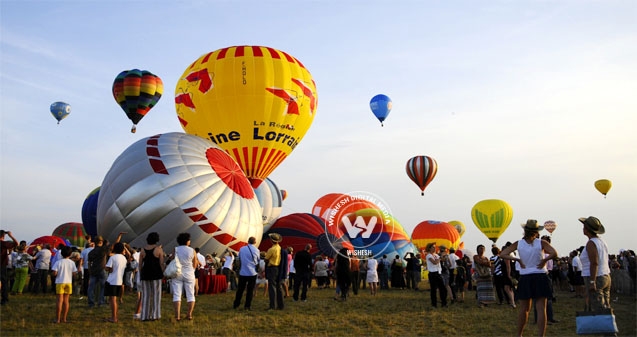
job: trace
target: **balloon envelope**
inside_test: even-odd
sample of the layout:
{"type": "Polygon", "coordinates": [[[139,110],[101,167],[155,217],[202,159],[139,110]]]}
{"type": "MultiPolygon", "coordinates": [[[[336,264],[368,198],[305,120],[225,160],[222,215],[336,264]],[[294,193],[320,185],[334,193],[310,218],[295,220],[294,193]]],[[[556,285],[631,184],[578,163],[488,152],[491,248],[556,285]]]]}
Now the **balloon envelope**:
{"type": "Polygon", "coordinates": [[[472,220],[479,230],[495,243],[497,240],[510,224],[513,216],[513,211],[509,204],[502,200],[494,199],[487,199],[479,202],[474,205],[471,211],[472,220]]]}
{"type": "Polygon", "coordinates": [[[355,212],[359,210],[369,208],[378,209],[378,206],[372,202],[362,199],[355,199],[346,194],[338,193],[330,193],[323,196],[316,201],[312,209],[312,214],[316,215],[323,219],[329,232],[340,237],[343,233],[339,231],[339,223],[344,215],[355,212]]]}
{"type": "Polygon", "coordinates": [[[552,234],[555,229],[556,229],[557,225],[557,224],[555,221],[549,220],[545,222],[544,223],[544,227],[548,232],[552,234]]]}
{"type": "Polygon", "coordinates": [[[61,120],[65,118],[69,115],[71,111],[71,107],[68,103],[62,102],[53,102],[50,107],[50,111],[53,116],[58,122],[58,124],[59,124],[61,120]]]}
{"type": "Polygon", "coordinates": [[[345,215],[354,228],[348,226],[345,221],[339,221],[339,230],[349,241],[358,255],[367,255],[371,254],[374,258],[380,258],[385,254],[392,259],[396,255],[402,257],[408,252],[415,252],[415,248],[409,236],[404,230],[401,224],[392,216],[382,212],[377,208],[365,208],[345,215]],[[359,231],[361,224],[374,224],[373,229],[367,228],[359,231]]]}
{"type": "Polygon", "coordinates": [[[122,71],[115,79],[112,86],[112,93],[115,100],[133,123],[133,127],[130,132],[135,132],[135,125],[157,104],[163,93],[163,83],[159,77],[146,70],[133,69],[122,71]]]}
{"type": "Polygon", "coordinates": [[[55,252],[52,250],[60,244],[67,246],[68,244],[64,239],[57,236],[49,235],[51,236],[42,236],[37,238],[31,242],[27,248],[27,254],[33,254],[35,247],[39,245],[42,249],[45,244],[49,244],[51,249],[52,254],[55,255],[55,252]]]}
{"type": "Polygon", "coordinates": [[[86,242],[84,227],[82,223],[74,222],[69,222],[61,225],[56,228],[52,233],[52,235],[65,239],[72,245],[83,249],[86,242]]]}
{"type": "Polygon", "coordinates": [[[283,238],[280,244],[282,248],[292,247],[295,253],[305,249],[306,244],[313,245],[309,253],[313,256],[323,254],[332,258],[338,250],[344,247],[348,249],[353,248],[346,238],[338,238],[326,231],[324,222],[320,217],[307,213],[294,213],[282,217],[276,220],[269,230],[264,236],[259,247],[260,251],[265,251],[272,246],[272,242],[268,238],[268,233],[279,233],[283,238]]]}
{"type": "Polygon", "coordinates": [[[145,246],[147,234],[157,232],[166,252],[171,252],[177,244],[175,239],[179,233],[186,232],[191,233],[191,247],[200,247],[203,254],[215,252],[220,255],[228,248],[235,251],[247,244],[249,237],[261,238],[263,231],[261,207],[249,182],[234,160],[212,143],[202,138],[181,133],[167,133],[141,139],[127,148],[115,161],[102,182],[99,196],[97,214],[97,232],[112,242],[120,232],[127,232],[121,239],[137,247],[145,246]]]}
{"type": "Polygon", "coordinates": [[[373,113],[380,122],[382,127],[384,121],[387,117],[391,111],[392,107],[392,103],[391,99],[387,96],[383,94],[378,94],[371,99],[370,103],[370,107],[373,113]]]}
{"type": "Polygon", "coordinates": [[[217,50],[203,55],[187,68],[177,83],[175,93],[175,102],[178,118],[185,132],[213,141],[233,157],[256,188],[297,146],[312,123],[316,113],[318,99],[316,86],[310,73],[299,60],[284,52],[272,48],[259,46],[234,46],[217,50]]]}
{"type": "Polygon", "coordinates": [[[426,220],[419,223],[412,232],[411,238],[414,245],[422,252],[428,243],[436,243],[437,247],[443,245],[449,248],[459,249],[460,236],[456,228],[449,223],[441,221],[431,220],[426,220]]]}
{"type": "Polygon", "coordinates": [[[262,209],[262,221],[264,228],[264,232],[268,230],[280,215],[282,210],[282,195],[276,184],[271,179],[267,178],[254,190],[262,209]]]}
{"type": "Polygon", "coordinates": [[[597,180],[594,184],[596,189],[605,196],[606,196],[612,186],[612,182],[610,180],[606,179],[600,179],[602,180],[597,180]]]}
{"type": "Polygon", "coordinates": [[[460,238],[463,236],[466,231],[466,227],[463,222],[456,220],[455,220],[447,222],[451,225],[458,231],[460,238]]]}
{"type": "Polygon", "coordinates": [[[406,172],[408,176],[421,190],[421,195],[424,195],[424,190],[431,182],[434,178],[437,172],[438,167],[436,162],[433,158],[423,155],[413,157],[407,161],[406,166],[406,172]]]}
{"type": "Polygon", "coordinates": [[[81,213],[83,225],[85,230],[88,235],[95,236],[97,235],[97,221],[96,217],[98,200],[100,187],[97,187],[88,194],[83,204],[81,213]]]}

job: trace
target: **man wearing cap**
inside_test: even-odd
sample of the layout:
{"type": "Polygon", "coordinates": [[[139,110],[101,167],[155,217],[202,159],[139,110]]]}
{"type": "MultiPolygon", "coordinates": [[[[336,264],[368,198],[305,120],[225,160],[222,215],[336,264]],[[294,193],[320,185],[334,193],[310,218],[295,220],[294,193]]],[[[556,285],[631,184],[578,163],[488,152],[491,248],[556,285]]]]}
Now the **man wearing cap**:
{"type": "Polygon", "coordinates": [[[283,296],[279,274],[279,267],[281,263],[281,248],[279,244],[282,240],[281,234],[275,233],[270,233],[269,237],[272,243],[272,247],[267,250],[265,258],[267,262],[266,273],[266,277],[268,281],[269,307],[267,310],[272,310],[276,309],[283,310],[283,296]],[[275,308],[275,300],[277,305],[275,308]]]}
{"type": "Polygon", "coordinates": [[[607,245],[598,235],[605,233],[605,229],[598,218],[591,216],[587,218],[578,218],[583,225],[583,233],[589,239],[585,247],[580,256],[582,268],[582,275],[584,279],[586,287],[586,311],[596,311],[603,308],[610,308],[610,296],[611,280],[609,263],[608,258],[608,249],[607,245]]]}
{"type": "Polygon", "coordinates": [[[503,250],[499,255],[502,259],[518,261],[519,265],[520,278],[517,289],[518,299],[520,303],[517,321],[517,336],[521,336],[528,321],[528,316],[532,301],[535,305],[535,309],[537,313],[537,320],[538,336],[545,336],[547,321],[547,300],[552,294],[552,286],[546,266],[547,262],[555,258],[558,253],[550,243],[540,239],[540,231],[545,227],[538,225],[537,220],[529,219],[526,223],[521,225],[524,230],[524,237],[503,250]],[[510,254],[517,250],[519,257],[510,254]]]}

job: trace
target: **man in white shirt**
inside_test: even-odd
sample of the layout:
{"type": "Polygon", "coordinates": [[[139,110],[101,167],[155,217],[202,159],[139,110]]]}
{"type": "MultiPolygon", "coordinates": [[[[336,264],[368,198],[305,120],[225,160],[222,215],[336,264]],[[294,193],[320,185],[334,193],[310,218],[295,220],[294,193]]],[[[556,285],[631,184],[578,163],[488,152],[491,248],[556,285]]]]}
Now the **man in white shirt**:
{"type": "Polygon", "coordinates": [[[89,282],[90,277],[88,268],[89,268],[88,254],[93,250],[94,246],[94,242],[89,241],[86,244],[80,255],[82,260],[82,278],[83,282],[80,294],[85,296],[87,293],[89,282]]]}

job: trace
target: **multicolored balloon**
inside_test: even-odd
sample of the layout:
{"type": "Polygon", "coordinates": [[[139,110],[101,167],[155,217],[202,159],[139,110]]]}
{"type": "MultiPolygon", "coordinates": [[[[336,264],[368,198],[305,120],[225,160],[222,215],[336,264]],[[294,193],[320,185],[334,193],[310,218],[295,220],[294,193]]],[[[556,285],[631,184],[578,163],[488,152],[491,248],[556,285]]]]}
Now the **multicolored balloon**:
{"type": "Polygon", "coordinates": [[[458,249],[460,244],[460,236],[458,230],[452,225],[446,222],[433,220],[426,220],[419,223],[412,232],[411,238],[414,245],[422,252],[428,243],[436,243],[437,247],[443,245],[449,248],[458,249]]]}
{"type": "Polygon", "coordinates": [[[53,102],[50,107],[50,111],[53,116],[57,121],[57,125],[58,123],[69,115],[71,111],[71,107],[68,103],[62,102],[53,102]]]}
{"type": "Polygon", "coordinates": [[[57,227],[52,233],[53,236],[56,236],[66,240],[72,245],[83,249],[86,242],[84,227],[82,223],[74,222],[69,222],[61,225],[57,227]]]}
{"type": "Polygon", "coordinates": [[[141,119],[157,104],[163,93],[163,82],[159,77],[146,70],[133,69],[123,71],[115,78],[112,88],[113,97],[133,123],[131,130],[132,134],[136,132],[136,126],[141,119]]]}
{"type": "Polygon", "coordinates": [[[373,113],[376,117],[381,123],[381,126],[384,126],[383,123],[391,111],[392,107],[392,103],[391,99],[387,96],[383,94],[378,94],[371,99],[370,103],[370,107],[373,113]]]}
{"type": "Polygon", "coordinates": [[[447,222],[451,225],[458,231],[460,239],[463,236],[466,231],[466,227],[463,222],[456,220],[455,220],[447,222]]]}
{"type": "Polygon", "coordinates": [[[471,211],[471,216],[473,221],[480,231],[495,243],[508,227],[513,217],[513,211],[510,205],[506,201],[495,199],[487,199],[479,202],[474,205],[471,211]]]}
{"type": "Polygon", "coordinates": [[[202,138],[182,133],[167,133],[141,139],[130,146],[117,158],[103,180],[99,195],[97,214],[97,232],[110,241],[115,240],[120,232],[128,232],[122,236],[122,240],[138,247],[144,246],[147,234],[151,232],[158,232],[165,251],[170,253],[177,244],[175,239],[179,233],[186,232],[191,233],[191,245],[205,252],[221,254],[228,248],[236,252],[247,243],[250,236],[261,240],[263,232],[261,207],[251,185],[236,162],[221,149],[209,141],[202,138]]]}
{"type": "Polygon", "coordinates": [[[296,148],[313,122],[318,104],[318,97],[315,83],[309,71],[299,60],[284,52],[269,47],[255,46],[232,46],[204,54],[187,68],[177,83],[175,93],[175,102],[178,118],[185,132],[213,141],[235,159],[255,188],[296,148]]]}
{"type": "Polygon", "coordinates": [[[552,220],[549,220],[544,222],[544,229],[546,229],[551,235],[557,227],[557,223],[556,222],[552,220]]]}
{"type": "Polygon", "coordinates": [[[372,202],[362,199],[356,199],[346,194],[338,193],[329,193],[318,199],[313,206],[311,213],[322,218],[326,225],[328,232],[339,237],[344,233],[339,231],[339,224],[343,216],[360,210],[369,208],[378,210],[378,206],[372,202]]]}
{"type": "Polygon", "coordinates": [[[603,197],[606,198],[607,193],[608,193],[612,186],[612,182],[610,180],[606,179],[600,179],[602,180],[597,180],[594,184],[595,188],[601,193],[605,196],[603,197]]]}
{"type": "Polygon", "coordinates": [[[345,215],[349,222],[339,221],[339,230],[349,241],[357,252],[364,252],[371,253],[374,259],[381,258],[385,253],[389,257],[393,257],[396,255],[404,256],[406,252],[416,252],[415,248],[409,236],[405,231],[401,224],[392,216],[382,212],[376,208],[365,208],[345,215]],[[370,228],[370,224],[373,224],[373,228],[370,228]]]}
{"type": "Polygon", "coordinates": [[[408,160],[406,164],[406,172],[408,176],[421,190],[421,195],[424,196],[424,192],[425,188],[429,185],[434,178],[436,174],[438,169],[437,162],[433,158],[423,155],[419,155],[421,156],[416,156],[408,160]]]}
{"type": "Polygon", "coordinates": [[[84,201],[82,208],[81,215],[84,228],[87,234],[93,236],[97,236],[97,220],[96,216],[100,187],[97,187],[88,194],[84,201]]]}
{"type": "Polygon", "coordinates": [[[268,233],[279,233],[283,238],[280,244],[283,247],[292,247],[295,253],[305,249],[306,244],[312,244],[310,253],[313,257],[322,254],[331,257],[335,255],[337,251],[344,247],[349,249],[353,249],[353,247],[346,237],[337,237],[332,234],[326,232],[324,221],[319,217],[315,215],[307,213],[293,213],[277,219],[269,230],[264,235],[259,248],[261,251],[265,251],[272,246],[271,240],[265,239],[268,233]]]}
{"type": "Polygon", "coordinates": [[[267,177],[262,184],[254,190],[262,209],[262,221],[264,228],[265,233],[279,217],[282,211],[282,194],[275,183],[267,177]]]}

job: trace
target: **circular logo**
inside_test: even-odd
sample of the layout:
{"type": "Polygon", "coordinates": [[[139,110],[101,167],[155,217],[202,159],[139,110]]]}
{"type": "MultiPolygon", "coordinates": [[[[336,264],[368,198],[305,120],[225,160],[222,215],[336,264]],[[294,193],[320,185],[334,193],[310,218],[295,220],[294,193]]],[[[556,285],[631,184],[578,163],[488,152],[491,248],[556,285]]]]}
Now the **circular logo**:
{"type": "Polygon", "coordinates": [[[394,236],[395,222],[388,204],[378,196],[372,193],[363,191],[357,191],[339,195],[331,202],[324,214],[326,236],[333,251],[337,253],[348,257],[355,256],[359,258],[376,258],[387,252],[386,248],[391,245],[394,236]]]}

